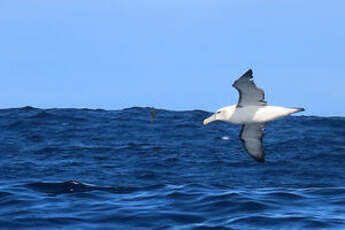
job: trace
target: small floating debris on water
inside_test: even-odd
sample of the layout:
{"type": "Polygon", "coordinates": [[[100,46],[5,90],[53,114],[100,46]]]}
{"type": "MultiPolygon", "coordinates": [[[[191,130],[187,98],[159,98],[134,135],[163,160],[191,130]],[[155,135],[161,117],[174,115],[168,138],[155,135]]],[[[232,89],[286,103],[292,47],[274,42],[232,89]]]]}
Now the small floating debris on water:
{"type": "Polygon", "coordinates": [[[222,140],[230,140],[230,137],[228,136],[224,136],[223,135],[222,140]]]}
{"type": "Polygon", "coordinates": [[[155,118],[156,112],[154,107],[152,107],[151,114],[151,123],[153,123],[155,118]]]}

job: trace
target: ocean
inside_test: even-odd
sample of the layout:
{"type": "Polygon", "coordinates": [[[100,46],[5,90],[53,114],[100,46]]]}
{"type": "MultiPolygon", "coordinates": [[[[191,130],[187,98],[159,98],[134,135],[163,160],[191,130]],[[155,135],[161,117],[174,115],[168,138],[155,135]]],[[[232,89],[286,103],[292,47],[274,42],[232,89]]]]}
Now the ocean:
{"type": "Polygon", "coordinates": [[[138,107],[118,110],[62,109],[42,109],[26,107],[0,110],[0,229],[232,229],[345,229],[345,117],[289,116],[268,123],[265,129],[264,144],[266,163],[260,163],[252,159],[245,151],[239,138],[240,126],[217,122],[204,126],[201,122],[211,114],[202,110],[181,111],[156,110],[154,119],[151,123],[151,109],[138,107]]]}

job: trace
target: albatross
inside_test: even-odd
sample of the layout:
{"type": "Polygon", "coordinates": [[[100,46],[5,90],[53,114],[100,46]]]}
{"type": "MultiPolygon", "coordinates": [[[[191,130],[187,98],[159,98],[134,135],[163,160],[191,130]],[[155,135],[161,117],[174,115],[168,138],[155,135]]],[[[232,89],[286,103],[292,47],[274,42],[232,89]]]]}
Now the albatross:
{"type": "Polygon", "coordinates": [[[262,142],[264,127],[266,122],[291,114],[304,111],[304,108],[289,108],[277,106],[269,106],[265,100],[265,95],[263,90],[257,87],[253,80],[253,71],[250,69],[241,76],[241,77],[234,82],[232,86],[239,92],[239,99],[237,105],[228,106],[221,108],[214,114],[204,120],[202,124],[206,125],[211,122],[216,121],[222,121],[234,124],[241,124],[242,128],[240,134],[240,138],[246,151],[256,160],[263,163],[265,160],[262,142]]]}

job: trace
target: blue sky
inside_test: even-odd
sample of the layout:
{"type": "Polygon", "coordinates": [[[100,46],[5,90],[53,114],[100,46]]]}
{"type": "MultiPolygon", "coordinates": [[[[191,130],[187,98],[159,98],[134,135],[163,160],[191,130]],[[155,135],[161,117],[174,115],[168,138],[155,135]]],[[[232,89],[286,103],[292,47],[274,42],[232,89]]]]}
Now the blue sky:
{"type": "Polygon", "coordinates": [[[321,1],[279,0],[243,0],[239,1],[223,0],[78,0],[0,0],[0,79],[0,108],[17,107],[28,105],[44,108],[59,107],[80,107],[114,109],[136,106],[153,106],[159,108],[178,110],[200,109],[213,111],[220,107],[237,103],[237,91],[231,86],[233,81],[249,68],[253,68],[256,84],[265,90],[268,104],[296,107],[306,107],[306,115],[334,115],[345,116],[345,2],[340,0],[321,1]]]}

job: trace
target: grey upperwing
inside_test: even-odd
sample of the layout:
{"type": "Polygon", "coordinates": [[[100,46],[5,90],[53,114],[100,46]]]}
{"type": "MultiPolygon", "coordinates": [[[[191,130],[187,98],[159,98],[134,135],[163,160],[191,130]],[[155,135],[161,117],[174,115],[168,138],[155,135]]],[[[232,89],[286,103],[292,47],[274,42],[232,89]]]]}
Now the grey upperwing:
{"type": "Polygon", "coordinates": [[[244,124],[242,127],[240,135],[240,139],[241,139],[246,150],[254,159],[260,162],[264,162],[265,161],[264,156],[264,154],[262,142],[263,135],[264,123],[252,123],[248,124],[244,124]]]}
{"type": "Polygon", "coordinates": [[[239,94],[239,100],[237,106],[238,107],[253,105],[264,106],[268,104],[265,100],[265,96],[264,91],[256,86],[253,80],[253,73],[251,69],[250,68],[247,72],[242,75],[239,79],[234,82],[232,86],[238,90],[239,94]]]}

